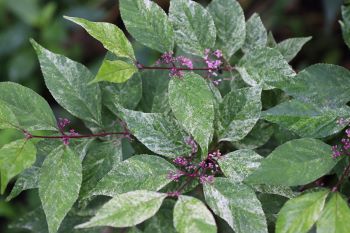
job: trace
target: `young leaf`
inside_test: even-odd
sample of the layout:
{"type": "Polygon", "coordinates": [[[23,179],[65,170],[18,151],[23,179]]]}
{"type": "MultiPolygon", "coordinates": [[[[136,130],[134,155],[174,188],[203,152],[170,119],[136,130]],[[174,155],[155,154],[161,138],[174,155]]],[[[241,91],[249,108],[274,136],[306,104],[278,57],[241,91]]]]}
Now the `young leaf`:
{"type": "Polygon", "coordinates": [[[348,6],[342,6],[341,11],[342,16],[343,20],[344,21],[339,21],[339,22],[341,26],[342,31],[343,39],[348,47],[350,48],[350,7],[348,6]]]}
{"type": "Polygon", "coordinates": [[[135,65],[119,60],[114,61],[104,60],[102,65],[99,70],[94,80],[93,80],[89,83],[93,83],[102,81],[106,81],[116,83],[123,83],[125,82],[132,77],[132,75],[138,71],[135,65]]]}
{"type": "Polygon", "coordinates": [[[102,101],[105,106],[111,111],[115,114],[117,114],[118,110],[117,106],[121,105],[125,108],[130,109],[134,109],[137,105],[141,99],[142,95],[142,82],[139,74],[134,74],[130,79],[123,83],[115,84],[117,83],[102,83],[100,84],[102,92],[102,101]]]}
{"type": "Polygon", "coordinates": [[[17,128],[19,127],[19,123],[15,115],[9,107],[2,101],[0,101],[0,129],[17,128]]]}
{"type": "Polygon", "coordinates": [[[36,130],[57,130],[57,126],[55,117],[48,103],[40,96],[36,93],[30,89],[22,86],[18,84],[9,82],[0,82],[0,92],[1,110],[0,116],[2,119],[2,114],[8,114],[6,120],[8,126],[9,122],[10,124],[17,123],[13,117],[17,119],[18,123],[19,124],[15,126],[19,126],[24,129],[29,131],[36,130]],[[11,116],[10,110],[14,116],[11,116]]]}
{"type": "Polygon", "coordinates": [[[163,53],[168,52],[173,50],[174,42],[174,35],[173,28],[167,17],[166,13],[157,4],[150,0],[119,0],[120,10],[123,21],[128,31],[139,43],[163,53]]]}
{"type": "Polygon", "coordinates": [[[229,141],[234,142],[243,139],[252,129],[259,119],[262,106],[261,103],[261,89],[257,87],[253,87],[251,88],[245,88],[232,91],[225,96],[220,106],[220,120],[219,135],[220,141],[229,141]]]}
{"type": "Polygon", "coordinates": [[[82,181],[82,167],[80,158],[69,148],[61,146],[51,152],[45,160],[42,166],[39,179],[39,194],[46,217],[48,225],[49,233],[56,233],[62,221],[77,199],[82,181]]]}
{"type": "Polygon", "coordinates": [[[88,85],[88,84],[93,78],[93,74],[84,66],[61,55],[55,54],[42,47],[33,40],[31,41],[36,51],[40,62],[46,85],[57,102],[69,112],[73,115],[79,118],[93,123],[99,125],[101,124],[101,94],[98,84],[88,85]]]}
{"type": "Polygon", "coordinates": [[[297,74],[293,79],[288,79],[289,83],[284,83],[281,87],[286,93],[303,102],[312,103],[322,106],[327,106],[331,108],[338,107],[343,107],[346,103],[350,101],[350,96],[348,92],[350,85],[350,71],[342,67],[329,64],[317,64],[310,66],[297,74]]]}
{"type": "Polygon", "coordinates": [[[176,172],[176,168],[164,159],[160,157],[152,155],[137,155],[115,165],[97,184],[96,187],[92,190],[91,195],[103,195],[110,196],[140,189],[144,190],[155,191],[159,190],[172,181],[166,177],[170,171],[176,172]]]}
{"type": "Polygon", "coordinates": [[[169,102],[175,116],[184,127],[187,132],[191,134],[201,147],[204,156],[206,156],[209,144],[213,135],[214,107],[213,96],[205,80],[197,74],[193,73],[186,73],[182,79],[176,78],[171,79],[169,86],[169,102]]]}
{"type": "Polygon", "coordinates": [[[120,112],[119,116],[127,123],[128,128],[136,138],[144,144],[148,148],[152,151],[158,154],[173,158],[177,156],[190,153],[190,148],[185,142],[186,137],[186,133],[182,129],[180,125],[172,118],[164,114],[158,113],[144,113],[120,108],[120,112]]]}
{"type": "Polygon", "coordinates": [[[294,232],[303,233],[307,233],[318,219],[320,216],[325,203],[325,200],[328,195],[329,191],[319,191],[305,194],[293,199],[287,201],[280,211],[278,215],[276,226],[276,233],[296,233],[294,232]]]}
{"type": "Polygon", "coordinates": [[[217,34],[217,38],[216,47],[220,49],[223,53],[225,58],[229,60],[232,55],[241,48],[244,43],[246,34],[245,19],[243,11],[238,1],[234,0],[212,0],[208,7],[209,12],[213,18],[216,28],[217,34]]]}
{"type": "Polygon", "coordinates": [[[204,50],[207,48],[213,48],[215,43],[216,37],[216,30],[214,22],[211,16],[207,10],[198,3],[191,0],[177,0],[170,2],[169,15],[170,19],[174,25],[175,37],[176,42],[179,47],[188,53],[200,56],[204,56],[204,50]]]}
{"type": "Polygon", "coordinates": [[[220,160],[218,160],[220,167],[222,171],[228,179],[234,182],[241,182],[254,171],[259,167],[260,163],[264,158],[252,150],[238,150],[233,152],[226,154],[224,158],[220,160]]]}
{"type": "Polygon", "coordinates": [[[138,224],[142,222],[156,214],[167,195],[165,194],[154,192],[142,190],[135,191],[122,194],[116,196],[105,204],[100,210],[98,210],[95,216],[87,222],[77,226],[76,228],[87,228],[97,226],[125,227],[130,227],[138,224]]]}
{"type": "Polygon", "coordinates": [[[36,166],[32,166],[21,173],[17,179],[15,184],[11,191],[11,192],[6,199],[6,201],[9,201],[18,196],[22,191],[30,189],[38,188],[38,181],[40,172],[40,168],[36,166]]]}
{"type": "Polygon", "coordinates": [[[287,62],[291,61],[297,54],[306,43],[311,40],[312,37],[301,37],[297,38],[290,38],[283,41],[277,44],[276,48],[279,50],[287,62]]]}
{"type": "Polygon", "coordinates": [[[261,162],[261,166],[244,181],[256,184],[262,184],[283,185],[288,186],[303,185],[313,181],[329,172],[337,163],[332,157],[331,147],[320,140],[308,138],[303,138],[290,141],[278,147],[265,159],[261,162]]]}
{"type": "Polygon", "coordinates": [[[345,127],[337,123],[337,119],[341,117],[346,118],[350,116],[350,110],[348,107],[339,109],[340,108],[331,108],[318,106],[312,103],[305,103],[294,99],[289,101],[282,103],[262,113],[262,118],[268,121],[279,124],[281,126],[297,134],[302,137],[306,137],[321,138],[334,134],[338,132],[345,127]]]}
{"type": "Polygon", "coordinates": [[[347,233],[350,228],[350,222],[348,221],[350,218],[350,210],[347,202],[342,197],[340,193],[336,192],[336,193],[332,194],[331,198],[325,206],[317,223],[317,233],[347,233]]]}
{"type": "Polygon", "coordinates": [[[81,26],[92,36],[96,39],[100,41],[106,49],[112,52],[116,55],[120,57],[126,57],[135,60],[134,52],[131,44],[128,40],[126,36],[124,35],[123,31],[113,24],[109,23],[101,22],[92,22],[85,19],[65,16],[64,18],[73,22],[81,26]]]}
{"type": "Polygon", "coordinates": [[[253,50],[262,48],[266,46],[267,40],[267,32],[258,14],[254,13],[248,20],[246,23],[246,35],[245,42],[242,48],[242,50],[246,53],[247,53],[253,50]]]}
{"type": "Polygon", "coordinates": [[[279,83],[296,75],[295,73],[281,54],[277,49],[265,47],[266,48],[255,49],[249,53],[245,54],[241,60],[239,61],[237,69],[241,76],[244,81],[251,86],[259,86],[266,90],[272,89],[279,83]]]}
{"type": "Polygon", "coordinates": [[[216,233],[217,229],[214,217],[204,204],[199,200],[193,197],[189,196],[185,196],[181,195],[175,205],[173,214],[174,218],[174,225],[178,233],[204,233],[202,232],[211,233],[216,233]]]}
{"type": "Polygon", "coordinates": [[[29,167],[35,162],[36,154],[36,149],[32,142],[27,140],[21,139],[12,142],[3,146],[0,150],[0,163],[1,185],[1,193],[3,195],[9,181],[14,177],[19,174],[24,170],[29,167]]]}
{"type": "Polygon", "coordinates": [[[206,201],[215,214],[219,216],[227,222],[236,233],[267,233],[267,225],[264,213],[260,203],[255,194],[254,191],[244,184],[232,182],[225,178],[216,178],[214,184],[204,186],[204,192],[206,201]]]}

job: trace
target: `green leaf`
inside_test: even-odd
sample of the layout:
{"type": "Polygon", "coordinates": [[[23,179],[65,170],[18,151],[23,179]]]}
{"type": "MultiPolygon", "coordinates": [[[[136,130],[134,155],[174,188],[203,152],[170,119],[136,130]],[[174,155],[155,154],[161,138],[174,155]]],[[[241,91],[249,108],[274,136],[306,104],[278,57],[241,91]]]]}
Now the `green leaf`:
{"type": "Polygon", "coordinates": [[[307,137],[322,138],[334,134],[338,132],[345,127],[337,123],[337,119],[341,117],[346,118],[350,116],[350,108],[336,108],[320,107],[312,103],[304,103],[294,99],[289,101],[282,103],[274,107],[269,109],[262,114],[262,118],[268,121],[279,124],[281,126],[297,134],[302,137],[307,137]]]}
{"type": "Polygon", "coordinates": [[[21,139],[12,142],[3,146],[0,150],[0,163],[1,185],[1,193],[3,195],[9,181],[14,177],[19,174],[27,168],[28,168],[35,162],[36,154],[36,149],[34,145],[28,140],[21,139]]]}
{"type": "Polygon", "coordinates": [[[348,92],[350,85],[350,74],[349,70],[339,66],[327,64],[317,64],[310,66],[297,74],[293,79],[289,79],[289,82],[282,85],[282,88],[286,93],[303,102],[314,103],[323,106],[327,106],[332,108],[337,107],[341,107],[350,101],[350,96],[348,92]]]}
{"type": "Polygon", "coordinates": [[[204,193],[206,201],[215,214],[219,216],[227,222],[236,233],[267,233],[267,226],[265,216],[262,207],[253,190],[244,184],[232,182],[225,178],[216,178],[213,184],[204,185],[204,193]]]}
{"type": "Polygon", "coordinates": [[[134,73],[138,71],[135,65],[119,60],[114,61],[104,60],[102,65],[99,70],[94,80],[89,83],[93,83],[102,81],[106,81],[116,83],[123,83],[130,79],[134,73]]]}
{"type": "Polygon", "coordinates": [[[93,123],[99,125],[101,124],[101,94],[98,84],[88,85],[88,84],[93,78],[93,74],[84,66],[61,55],[55,54],[42,47],[33,40],[30,40],[37,53],[46,84],[49,90],[57,102],[69,112],[73,115],[79,118],[93,123]]]}
{"type": "Polygon", "coordinates": [[[278,215],[276,226],[276,233],[307,233],[318,219],[320,216],[325,203],[325,200],[328,195],[329,191],[320,191],[318,192],[308,193],[287,201],[280,211],[278,215]]]}
{"type": "Polygon", "coordinates": [[[216,233],[217,229],[214,217],[205,205],[199,200],[193,197],[189,196],[185,196],[181,195],[175,205],[173,214],[174,218],[174,225],[178,233],[216,233]]]}
{"type": "Polygon", "coordinates": [[[134,52],[131,44],[128,40],[126,36],[124,35],[123,31],[113,24],[104,22],[92,22],[85,19],[80,18],[70,17],[65,16],[63,17],[81,26],[93,37],[101,42],[106,49],[112,52],[116,55],[120,57],[126,57],[135,60],[134,52]]]}
{"type": "Polygon", "coordinates": [[[164,159],[160,157],[152,155],[136,155],[115,165],[110,172],[98,182],[94,190],[92,190],[91,195],[103,195],[110,196],[140,189],[144,190],[155,191],[159,190],[172,181],[166,177],[170,171],[176,171],[175,167],[164,159]]]}
{"type": "Polygon", "coordinates": [[[134,109],[137,105],[141,99],[142,95],[142,82],[139,74],[134,74],[130,79],[123,83],[115,84],[117,83],[101,83],[102,91],[102,101],[105,106],[111,111],[115,114],[117,114],[118,110],[116,106],[121,105],[125,108],[130,109],[134,109]]]}
{"type": "Polygon", "coordinates": [[[173,209],[175,202],[174,200],[165,200],[161,208],[156,215],[151,218],[146,222],[145,223],[146,227],[145,225],[144,233],[176,233],[176,231],[173,225],[173,209]]]}
{"type": "Polygon", "coordinates": [[[343,39],[348,47],[350,48],[350,6],[342,6],[341,10],[341,14],[342,14],[343,21],[339,21],[339,22],[341,26],[342,31],[343,39]]]}
{"type": "Polygon", "coordinates": [[[207,10],[198,3],[191,0],[175,0],[177,1],[170,1],[169,16],[173,24],[175,33],[175,40],[178,46],[186,52],[194,55],[203,56],[205,48],[214,48],[216,37],[216,30],[214,22],[212,17],[207,10]]]}
{"type": "Polygon", "coordinates": [[[288,186],[303,185],[313,181],[326,174],[336,165],[337,161],[332,158],[331,153],[332,155],[331,147],[320,140],[308,138],[303,138],[290,141],[278,147],[265,159],[261,162],[261,166],[244,181],[256,184],[261,184],[284,185],[288,186]]]}
{"type": "Polygon", "coordinates": [[[288,62],[292,60],[307,42],[311,40],[312,37],[301,37],[297,38],[290,38],[283,41],[277,44],[276,48],[280,51],[283,56],[288,62]]]}
{"type": "MultiPolygon", "coordinates": [[[[38,130],[57,130],[56,120],[54,115],[48,103],[40,96],[36,93],[30,89],[22,86],[18,84],[9,82],[0,82],[0,99],[2,108],[0,117],[1,116],[10,110],[11,110],[17,120],[20,127],[24,129],[29,131],[38,130]]],[[[6,121],[10,120],[12,124],[15,123],[13,116],[9,115],[7,116],[9,117],[6,121]]]]}
{"type": "Polygon", "coordinates": [[[238,150],[233,152],[226,154],[222,160],[218,160],[220,167],[225,176],[230,180],[234,182],[241,182],[259,167],[260,163],[264,158],[252,150],[238,150]]]}
{"type": "Polygon", "coordinates": [[[259,15],[255,13],[247,20],[246,25],[246,35],[245,42],[242,48],[242,50],[246,53],[247,53],[253,50],[262,48],[266,46],[267,40],[267,32],[263,24],[259,15]]]}
{"type": "Polygon", "coordinates": [[[2,101],[0,101],[0,129],[4,129],[13,128],[15,129],[19,127],[19,123],[15,115],[9,107],[2,101]]]}
{"type": "Polygon", "coordinates": [[[190,153],[190,147],[185,143],[186,135],[181,126],[172,118],[164,114],[158,113],[146,113],[124,109],[119,108],[121,112],[119,115],[127,124],[128,128],[134,136],[148,148],[152,151],[158,154],[173,158],[177,157],[177,156],[190,153]]]}
{"type": "Polygon", "coordinates": [[[243,11],[238,1],[234,0],[214,0],[209,4],[208,9],[209,13],[211,14],[214,21],[216,27],[217,35],[216,47],[220,49],[223,53],[225,58],[229,60],[232,55],[241,48],[244,43],[246,34],[245,19],[243,11]]]}
{"type": "Polygon", "coordinates": [[[293,70],[277,49],[265,47],[263,48],[255,49],[249,53],[245,54],[238,64],[237,70],[240,74],[242,78],[245,82],[251,86],[260,86],[265,90],[269,90],[274,88],[276,84],[280,83],[286,79],[290,79],[291,77],[295,76],[295,72],[293,70]]]}
{"type": "Polygon", "coordinates": [[[82,164],[83,168],[82,173],[83,177],[82,181],[82,185],[79,196],[85,197],[108,172],[118,163],[122,161],[122,148],[121,141],[116,141],[112,141],[100,142],[96,142],[92,143],[89,147],[89,151],[84,159],[82,164]]]}
{"type": "Polygon", "coordinates": [[[220,141],[229,141],[234,142],[243,139],[253,128],[259,119],[262,106],[261,101],[261,89],[258,87],[253,87],[251,88],[246,88],[234,90],[227,94],[220,105],[220,116],[219,135],[220,141]]]}
{"type": "Polygon", "coordinates": [[[241,149],[255,149],[262,146],[267,143],[273,134],[274,132],[274,127],[272,124],[259,120],[255,125],[251,131],[242,140],[235,142],[232,143],[236,148],[241,149]]]}
{"type": "Polygon", "coordinates": [[[97,226],[125,227],[128,227],[136,225],[142,222],[156,214],[167,195],[165,194],[154,192],[142,190],[135,191],[122,194],[116,196],[105,204],[101,209],[97,211],[96,215],[90,221],[77,226],[76,228],[85,228],[97,226]]]}
{"type": "Polygon", "coordinates": [[[271,185],[267,185],[261,184],[263,185],[255,185],[251,187],[257,192],[265,194],[272,194],[277,195],[288,198],[293,198],[298,194],[294,192],[293,192],[291,188],[284,186],[271,185]]]}
{"type": "Polygon", "coordinates": [[[45,160],[42,166],[39,179],[39,194],[46,217],[50,233],[56,233],[62,221],[77,199],[82,181],[82,167],[80,158],[69,148],[61,146],[51,152],[45,160]]]}
{"type": "Polygon", "coordinates": [[[38,183],[40,171],[40,167],[32,166],[21,173],[17,179],[15,184],[11,191],[11,192],[6,199],[6,201],[9,201],[18,196],[21,192],[29,189],[33,189],[38,188],[38,183]]]}
{"type": "Polygon", "coordinates": [[[317,233],[347,233],[350,228],[350,222],[348,221],[350,217],[350,210],[347,202],[342,197],[340,193],[336,192],[336,193],[332,194],[331,199],[327,203],[317,223],[317,233]]]}
{"type": "Polygon", "coordinates": [[[159,51],[160,52],[168,52],[173,50],[174,42],[174,33],[172,25],[169,21],[167,16],[165,12],[157,4],[152,1],[148,0],[119,0],[120,10],[123,21],[129,33],[140,43],[146,46],[159,51]]]}
{"type": "Polygon", "coordinates": [[[214,112],[214,101],[212,93],[204,79],[199,75],[192,73],[186,73],[182,79],[176,78],[170,80],[169,87],[169,102],[175,116],[183,126],[186,131],[191,134],[201,147],[202,151],[202,154],[206,156],[209,144],[212,138],[214,129],[213,130],[214,112]]]}

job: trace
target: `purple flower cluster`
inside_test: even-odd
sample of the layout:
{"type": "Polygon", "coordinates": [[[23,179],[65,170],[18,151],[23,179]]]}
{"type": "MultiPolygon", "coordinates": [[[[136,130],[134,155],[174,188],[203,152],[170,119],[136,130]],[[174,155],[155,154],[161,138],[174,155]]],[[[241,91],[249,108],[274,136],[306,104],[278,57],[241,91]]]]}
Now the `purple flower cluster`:
{"type": "Polygon", "coordinates": [[[76,136],[80,135],[73,129],[70,129],[68,136],[67,134],[64,134],[63,136],[62,141],[64,144],[65,145],[69,145],[69,141],[72,136],[76,136]]]}
{"type": "Polygon", "coordinates": [[[223,64],[222,57],[223,59],[222,53],[220,50],[216,50],[213,52],[210,51],[210,49],[205,49],[204,53],[204,57],[203,57],[206,64],[209,69],[208,71],[210,75],[217,76],[217,72],[222,64],[223,64]]]}
{"type": "Polygon", "coordinates": [[[173,52],[167,52],[163,54],[159,60],[157,60],[156,64],[159,65],[161,64],[172,65],[172,67],[169,74],[171,77],[178,76],[176,77],[181,77],[185,74],[178,68],[187,68],[191,70],[193,69],[193,65],[192,60],[186,57],[182,56],[175,57],[173,54],[173,52]]]}
{"type": "MultiPolygon", "coordinates": [[[[350,155],[349,148],[350,150],[350,128],[345,129],[346,137],[341,139],[341,145],[336,145],[332,146],[332,157],[335,158],[339,157],[343,155],[350,155]]],[[[337,120],[337,123],[342,126],[349,124],[349,119],[347,119],[341,118],[337,120]]]]}
{"type": "Polygon", "coordinates": [[[71,123],[69,119],[65,118],[58,118],[58,122],[57,125],[60,130],[64,130],[65,127],[71,123]]]}
{"type": "Polygon", "coordinates": [[[180,170],[175,171],[177,172],[171,171],[169,172],[167,176],[167,178],[173,181],[178,182],[180,177],[181,177],[186,174],[186,173],[180,170]]]}
{"type": "Polygon", "coordinates": [[[61,139],[64,145],[69,145],[70,138],[79,135],[74,129],[71,129],[69,130],[69,134],[65,134],[63,129],[71,123],[69,119],[65,118],[59,118],[57,124],[60,131],[62,135],[62,139],[61,139]]]}

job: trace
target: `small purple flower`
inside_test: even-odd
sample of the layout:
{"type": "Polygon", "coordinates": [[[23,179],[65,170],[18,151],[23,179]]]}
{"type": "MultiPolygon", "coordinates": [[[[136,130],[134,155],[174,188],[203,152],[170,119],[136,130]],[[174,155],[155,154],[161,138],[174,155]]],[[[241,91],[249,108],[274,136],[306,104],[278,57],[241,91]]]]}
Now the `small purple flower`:
{"type": "Polygon", "coordinates": [[[344,149],[346,150],[350,149],[350,140],[348,139],[343,138],[341,141],[343,144],[344,149]]]}
{"type": "Polygon", "coordinates": [[[333,145],[335,146],[332,146],[332,157],[335,158],[342,156],[341,155],[341,149],[339,149],[337,145],[333,145]]]}
{"type": "Polygon", "coordinates": [[[183,56],[179,56],[178,58],[177,56],[177,61],[183,66],[185,66],[189,68],[189,69],[193,69],[193,65],[192,61],[188,58],[183,56]]]}
{"type": "Polygon", "coordinates": [[[215,50],[213,54],[215,56],[218,58],[221,58],[223,55],[221,51],[222,50],[215,50]]]}
{"type": "Polygon", "coordinates": [[[174,67],[172,68],[171,69],[169,75],[171,77],[175,77],[175,76],[179,77],[183,77],[184,73],[182,71],[175,67],[174,67]]]}
{"type": "Polygon", "coordinates": [[[212,175],[204,175],[200,176],[199,180],[201,184],[209,184],[214,182],[214,176],[212,175]]]}
{"type": "Polygon", "coordinates": [[[340,118],[335,122],[339,125],[346,125],[347,124],[347,120],[341,117],[342,118],[340,118]]]}
{"type": "MultiPolygon", "coordinates": [[[[222,79],[216,79],[218,80],[213,80],[212,83],[216,86],[220,85],[220,84],[222,81],[222,79]]],[[[212,73],[215,74],[217,73],[212,73]]],[[[215,75],[214,74],[214,76],[215,76],[215,75]]]]}
{"type": "Polygon", "coordinates": [[[186,166],[188,163],[187,159],[183,157],[182,158],[181,156],[176,158],[172,161],[176,164],[182,166],[186,166]]]}
{"type": "Polygon", "coordinates": [[[173,56],[173,52],[169,51],[171,52],[168,52],[164,53],[161,57],[161,63],[168,64],[169,64],[175,61],[174,57],[173,56]]]}
{"type": "Polygon", "coordinates": [[[58,124],[57,124],[59,129],[63,130],[65,127],[71,123],[69,119],[65,118],[59,118],[58,120],[58,124]]]}
{"type": "Polygon", "coordinates": [[[349,129],[345,129],[347,130],[345,131],[347,135],[347,137],[350,137],[350,128],[347,128],[349,129]]]}

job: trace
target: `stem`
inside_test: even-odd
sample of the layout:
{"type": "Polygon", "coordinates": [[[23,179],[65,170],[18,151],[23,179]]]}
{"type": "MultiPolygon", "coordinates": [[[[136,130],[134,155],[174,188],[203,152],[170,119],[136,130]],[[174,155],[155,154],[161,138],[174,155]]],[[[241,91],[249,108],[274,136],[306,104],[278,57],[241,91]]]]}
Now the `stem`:
{"type": "MultiPolygon", "coordinates": [[[[169,67],[151,66],[145,66],[141,64],[138,64],[138,68],[142,70],[170,70],[174,68],[175,67],[169,67]]],[[[177,70],[182,71],[207,71],[212,70],[214,70],[206,67],[204,68],[202,67],[192,68],[181,67],[183,68],[176,67],[177,70]]],[[[232,67],[225,67],[221,69],[225,71],[230,71],[234,68],[232,67]]]]}
{"type": "Polygon", "coordinates": [[[342,183],[344,182],[345,178],[345,177],[349,176],[350,170],[350,161],[349,163],[345,169],[341,177],[337,183],[332,189],[332,192],[334,192],[338,191],[339,188],[342,183]]]}

